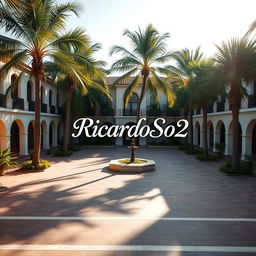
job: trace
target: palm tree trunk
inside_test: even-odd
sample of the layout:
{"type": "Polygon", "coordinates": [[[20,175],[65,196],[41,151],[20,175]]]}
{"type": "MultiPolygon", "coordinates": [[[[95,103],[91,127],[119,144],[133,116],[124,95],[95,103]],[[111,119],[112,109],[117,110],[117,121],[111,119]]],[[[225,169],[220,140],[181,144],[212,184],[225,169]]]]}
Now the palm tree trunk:
{"type": "Polygon", "coordinates": [[[142,89],[140,95],[138,104],[137,113],[136,123],[138,123],[139,119],[140,119],[141,105],[142,101],[144,96],[145,90],[146,85],[147,77],[146,75],[143,76],[142,89]]]}
{"type": "Polygon", "coordinates": [[[203,105],[202,107],[203,113],[203,125],[202,129],[203,135],[203,154],[204,156],[208,156],[208,146],[207,129],[207,105],[203,105]]]}
{"type": "Polygon", "coordinates": [[[240,103],[233,103],[232,106],[232,135],[233,145],[232,164],[232,168],[236,170],[239,170],[240,168],[240,161],[239,142],[240,140],[239,135],[239,113],[240,103]]]}
{"type": "Polygon", "coordinates": [[[41,77],[40,72],[38,72],[34,75],[35,83],[35,117],[34,136],[34,142],[32,159],[32,163],[34,166],[38,164],[40,162],[41,144],[41,122],[40,118],[41,112],[41,77]]]}
{"type": "Polygon", "coordinates": [[[63,151],[66,152],[68,151],[68,148],[70,136],[70,112],[71,104],[72,92],[72,88],[69,87],[66,92],[66,107],[65,124],[64,132],[63,147],[63,151]]]}

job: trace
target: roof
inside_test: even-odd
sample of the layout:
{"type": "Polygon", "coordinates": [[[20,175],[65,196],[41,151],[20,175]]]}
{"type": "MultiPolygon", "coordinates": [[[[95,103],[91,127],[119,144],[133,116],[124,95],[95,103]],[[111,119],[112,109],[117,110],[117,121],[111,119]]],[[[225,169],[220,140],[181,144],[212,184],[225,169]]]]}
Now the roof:
{"type": "MultiPolygon", "coordinates": [[[[118,76],[111,76],[107,77],[107,85],[110,86],[114,84],[112,83],[116,82],[114,81],[120,77],[118,76]]],[[[129,85],[132,81],[134,78],[135,77],[132,77],[128,78],[124,80],[123,81],[118,83],[118,85],[129,85]]]]}

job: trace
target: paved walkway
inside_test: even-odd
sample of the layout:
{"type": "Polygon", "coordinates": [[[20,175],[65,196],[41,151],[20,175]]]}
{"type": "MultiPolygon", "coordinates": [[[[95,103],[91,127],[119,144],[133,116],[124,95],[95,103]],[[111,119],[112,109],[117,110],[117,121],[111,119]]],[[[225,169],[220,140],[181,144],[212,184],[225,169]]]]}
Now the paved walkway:
{"type": "Polygon", "coordinates": [[[1,183],[9,187],[8,191],[0,193],[0,256],[58,255],[119,256],[224,256],[233,256],[256,255],[256,177],[227,177],[215,171],[221,163],[203,163],[173,148],[140,148],[137,152],[138,156],[154,159],[156,163],[156,171],[151,173],[131,175],[110,173],[107,168],[108,160],[127,156],[127,148],[85,148],[69,158],[48,158],[56,163],[44,172],[36,173],[25,173],[11,172],[1,178],[1,183]]]}

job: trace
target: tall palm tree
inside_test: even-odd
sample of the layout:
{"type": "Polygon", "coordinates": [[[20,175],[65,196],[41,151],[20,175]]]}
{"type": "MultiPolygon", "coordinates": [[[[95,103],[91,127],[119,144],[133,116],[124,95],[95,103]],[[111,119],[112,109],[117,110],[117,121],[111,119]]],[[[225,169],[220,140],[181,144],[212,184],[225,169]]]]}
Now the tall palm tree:
{"type": "Polygon", "coordinates": [[[192,82],[190,86],[190,94],[189,99],[192,105],[198,108],[198,107],[202,109],[203,119],[203,125],[202,129],[203,135],[202,139],[203,143],[203,155],[208,157],[208,154],[207,119],[208,106],[216,101],[219,95],[223,95],[225,92],[222,87],[218,80],[218,76],[217,71],[216,64],[213,59],[202,59],[197,63],[195,64],[194,69],[195,77],[192,82]]]}
{"type": "Polygon", "coordinates": [[[250,35],[256,28],[256,20],[254,20],[250,25],[248,30],[245,35],[246,36],[250,35]]]}
{"type": "Polygon", "coordinates": [[[216,56],[216,60],[220,67],[219,73],[222,79],[223,85],[224,83],[228,91],[228,100],[231,107],[232,115],[232,129],[233,145],[232,164],[232,168],[239,171],[240,165],[239,142],[239,112],[241,99],[247,96],[247,92],[244,82],[248,82],[255,79],[256,71],[256,42],[252,40],[248,40],[247,38],[234,38],[227,42],[223,42],[221,45],[217,46],[218,50],[216,56]]]}
{"type": "Polygon", "coordinates": [[[93,56],[94,52],[99,49],[99,45],[96,44],[87,49],[69,49],[69,53],[73,53],[73,58],[79,67],[80,71],[76,77],[73,76],[73,71],[60,69],[57,64],[49,61],[45,63],[46,70],[50,77],[54,80],[56,85],[60,86],[65,92],[66,106],[65,122],[64,131],[63,150],[65,153],[68,149],[70,138],[70,116],[72,100],[72,96],[75,90],[78,94],[83,95],[90,93],[91,89],[99,91],[101,93],[110,97],[108,88],[105,83],[105,74],[103,68],[104,62],[95,60],[93,56]]]}
{"type": "Polygon", "coordinates": [[[41,143],[40,128],[41,96],[40,94],[41,82],[44,77],[44,58],[46,57],[51,59],[62,69],[68,72],[72,73],[72,77],[76,78],[82,75],[77,67],[72,55],[66,49],[69,47],[83,47],[88,48],[88,39],[84,32],[81,28],[77,28],[69,32],[65,32],[66,19],[73,13],[77,15],[78,6],[73,3],[68,3],[57,5],[54,0],[31,0],[22,2],[30,4],[25,4],[20,8],[15,8],[18,6],[7,4],[13,1],[8,1],[8,3],[2,3],[0,7],[0,27],[5,29],[12,37],[0,36],[0,60],[5,62],[0,71],[1,78],[5,77],[11,68],[18,68],[21,72],[14,84],[27,72],[35,79],[35,121],[34,146],[32,159],[33,165],[37,165],[40,160],[40,147],[41,143]]]}
{"type": "Polygon", "coordinates": [[[177,98],[175,103],[177,107],[183,110],[184,116],[186,120],[189,115],[189,123],[190,143],[193,148],[193,111],[194,107],[193,101],[189,98],[191,98],[191,85],[196,77],[195,72],[198,62],[202,59],[203,55],[199,46],[195,50],[191,50],[187,48],[185,48],[178,52],[179,53],[175,56],[176,64],[175,66],[166,66],[170,71],[176,74],[176,79],[172,75],[171,79],[177,80],[178,87],[176,91],[177,98]]]}
{"type": "Polygon", "coordinates": [[[172,89],[172,85],[168,79],[166,79],[166,74],[170,72],[163,67],[157,66],[165,63],[174,57],[175,53],[166,50],[166,40],[169,36],[168,32],[162,35],[161,36],[158,32],[152,25],[148,25],[144,30],[138,29],[138,31],[133,31],[125,30],[123,35],[128,37],[132,48],[128,50],[121,46],[113,46],[110,52],[111,56],[114,53],[121,53],[122,57],[113,64],[111,68],[111,72],[120,72],[124,74],[114,81],[114,85],[127,79],[132,79],[124,94],[124,105],[127,106],[128,102],[134,91],[140,84],[142,84],[137,111],[137,123],[140,117],[141,105],[146,90],[153,94],[156,102],[158,100],[157,89],[165,94],[167,98],[168,105],[172,106],[175,99],[175,95],[172,89]],[[161,74],[165,77],[160,77],[159,74],[161,74]]]}

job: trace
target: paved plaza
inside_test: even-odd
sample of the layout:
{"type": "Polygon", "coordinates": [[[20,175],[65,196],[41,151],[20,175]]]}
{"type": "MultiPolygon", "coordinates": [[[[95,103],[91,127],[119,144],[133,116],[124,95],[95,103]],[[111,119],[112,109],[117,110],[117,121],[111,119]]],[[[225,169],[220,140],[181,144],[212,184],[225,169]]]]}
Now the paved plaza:
{"type": "Polygon", "coordinates": [[[69,158],[58,158],[48,157],[53,166],[43,172],[34,173],[11,171],[1,178],[1,183],[10,189],[0,194],[0,256],[39,256],[43,255],[52,256],[80,255],[97,256],[200,256],[251,256],[256,255],[256,177],[227,177],[216,171],[221,163],[204,163],[174,148],[140,148],[135,154],[143,158],[154,159],[156,163],[156,171],[143,174],[121,174],[109,172],[107,167],[109,160],[128,156],[129,152],[126,148],[112,147],[92,147],[84,148],[69,158]]]}

